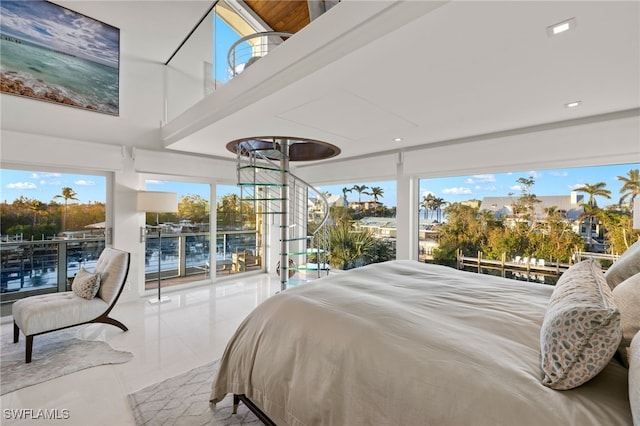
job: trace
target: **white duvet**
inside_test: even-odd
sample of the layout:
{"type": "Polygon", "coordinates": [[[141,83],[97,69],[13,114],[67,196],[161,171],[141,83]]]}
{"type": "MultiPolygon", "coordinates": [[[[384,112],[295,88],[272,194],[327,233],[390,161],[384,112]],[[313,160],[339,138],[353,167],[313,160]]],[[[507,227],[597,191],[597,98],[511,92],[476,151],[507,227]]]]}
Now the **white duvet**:
{"type": "Polygon", "coordinates": [[[211,401],[219,401],[228,393],[245,394],[278,425],[628,425],[632,423],[628,395],[627,370],[614,360],[593,380],[574,390],[555,391],[540,384],[540,330],[546,306],[553,287],[461,271],[446,267],[409,261],[391,261],[333,275],[285,291],[270,298],[257,307],[240,326],[229,343],[212,386],[211,401]]]}

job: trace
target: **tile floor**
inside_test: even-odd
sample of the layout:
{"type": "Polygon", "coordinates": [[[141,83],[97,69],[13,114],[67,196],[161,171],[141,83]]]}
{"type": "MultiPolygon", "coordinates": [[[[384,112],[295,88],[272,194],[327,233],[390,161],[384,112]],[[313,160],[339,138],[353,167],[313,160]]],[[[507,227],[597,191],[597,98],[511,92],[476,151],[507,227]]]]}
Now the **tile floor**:
{"type": "MultiPolygon", "coordinates": [[[[88,327],[82,338],[105,340],[114,348],[132,352],[135,356],[129,363],[94,367],[1,396],[0,425],[53,424],[92,426],[120,426],[135,425],[126,395],[149,385],[174,376],[221,357],[227,342],[239,324],[254,307],[279,290],[280,284],[277,276],[268,274],[252,274],[203,286],[167,293],[172,301],[159,305],[150,305],[147,298],[131,302],[118,302],[111,315],[127,325],[129,332],[123,332],[114,326],[94,324],[88,327]],[[5,409],[68,409],[70,417],[66,420],[32,420],[28,422],[5,419],[5,409]]],[[[12,327],[12,323],[3,318],[1,328],[12,327]]],[[[34,351],[37,351],[37,336],[34,340],[34,351]]]]}

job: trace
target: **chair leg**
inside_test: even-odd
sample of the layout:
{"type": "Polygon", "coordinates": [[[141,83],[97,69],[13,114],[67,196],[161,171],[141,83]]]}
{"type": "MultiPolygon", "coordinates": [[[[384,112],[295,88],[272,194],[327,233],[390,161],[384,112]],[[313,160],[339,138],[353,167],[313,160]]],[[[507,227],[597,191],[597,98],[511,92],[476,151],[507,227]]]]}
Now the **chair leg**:
{"type": "Polygon", "coordinates": [[[32,359],[33,336],[34,335],[29,335],[31,336],[26,336],[26,359],[25,363],[30,363],[32,359]]]}
{"type": "Polygon", "coordinates": [[[14,343],[18,343],[19,339],[19,328],[15,322],[14,320],[13,342],[14,343]]]}
{"type": "Polygon", "coordinates": [[[128,331],[128,329],[124,324],[119,321],[109,317],[100,317],[93,321],[96,322],[103,323],[113,325],[119,328],[124,331],[128,331]]]}

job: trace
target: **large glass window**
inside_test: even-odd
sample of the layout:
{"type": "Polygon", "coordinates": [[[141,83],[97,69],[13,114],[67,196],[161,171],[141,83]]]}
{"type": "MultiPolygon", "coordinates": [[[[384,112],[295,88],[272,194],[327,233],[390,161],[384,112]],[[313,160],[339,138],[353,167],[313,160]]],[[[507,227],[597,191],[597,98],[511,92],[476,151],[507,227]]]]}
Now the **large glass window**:
{"type": "Polygon", "coordinates": [[[178,196],[178,213],[146,213],[146,219],[147,229],[145,241],[145,289],[152,289],[157,288],[158,274],[160,274],[162,287],[202,280],[209,277],[210,263],[210,184],[172,181],[146,180],[146,191],[161,191],[176,192],[178,196]]]}
{"type": "Polygon", "coordinates": [[[386,260],[395,259],[396,235],[396,181],[384,181],[382,182],[356,182],[334,185],[323,185],[317,189],[326,195],[329,202],[331,217],[329,228],[330,250],[330,263],[333,268],[349,269],[371,263],[381,262],[386,260]]]}
{"type": "Polygon", "coordinates": [[[426,179],[420,180],[419,218],[419,260],[458,266],[467,269],[492,271],[515,278],[553,283],[560,272],[573,263],[587,257],[598,257],[605,268],[639,237],[639,232],[632,229],[632,200],[640,195],[639,163],[608,166],[545,170],[426,179]]]}
{"type": "Polygon", "coordinates": [[[246,200],[241,187],[226,185],[218,185],[216,189],[217,193],[216,208],[217,221],[216,228],[216,272],[218,276],[261,270],[263,269],[264,251],[264,215],[256,215],[256,209],[253,201],[246,200]]]}
{"type": "Polygon", "coordinates": [[[30,295],[68,290],[68,279],[72,277],[83,267],[92,270],[105,245],[106,199],[107,178],[103,175],[86,175],[35,170],[4,169],[0,169],[2,200],[0,211],[0,251],[1,273],[0,287],[3,303],[30,295]]]}

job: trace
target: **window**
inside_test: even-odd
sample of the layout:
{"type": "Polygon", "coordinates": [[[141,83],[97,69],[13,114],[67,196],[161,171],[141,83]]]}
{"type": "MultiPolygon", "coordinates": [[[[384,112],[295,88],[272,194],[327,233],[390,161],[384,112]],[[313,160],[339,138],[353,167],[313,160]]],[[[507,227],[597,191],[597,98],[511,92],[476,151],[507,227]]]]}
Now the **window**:
{"type": "Polygon", "coordinates": [[[158,274],[160,274],[162,287],[187,283],[202,280],[209,277],[210,262],[210,185],[202,183],[156,180],[147,180],[145,186],[147,191],[161,191],[176,192],[178,196],[178,213],[146,213],[147,230],[145,245],[145,289],[157,289],[158,274]]]}
{"type": "Polygon", "coordinates": [[[0,287],[4,300],[13,300],[35,294],[67,290],[67,279],[73,277],[82,266],[93,270],[96,261],[105,246],[107,177],[103,175],[84,175],[58,172],[11,169],[0,169],[3,199],[0,211],[1,276],[0,287]]]}

